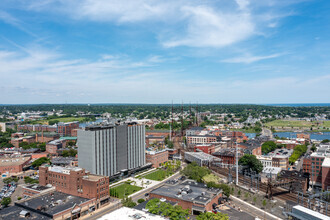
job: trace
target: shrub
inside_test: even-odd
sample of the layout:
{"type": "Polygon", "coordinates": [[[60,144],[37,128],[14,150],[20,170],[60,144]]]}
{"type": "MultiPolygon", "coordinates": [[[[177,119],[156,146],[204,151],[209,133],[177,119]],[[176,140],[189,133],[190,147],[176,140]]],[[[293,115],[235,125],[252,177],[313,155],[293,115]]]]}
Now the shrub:
{"type": "Polygon", "coordinates": [[[139,198],[137,202],[139,203],[139,204],[145,201],[145,200],[141,198],[140,200],[139,198]]]}

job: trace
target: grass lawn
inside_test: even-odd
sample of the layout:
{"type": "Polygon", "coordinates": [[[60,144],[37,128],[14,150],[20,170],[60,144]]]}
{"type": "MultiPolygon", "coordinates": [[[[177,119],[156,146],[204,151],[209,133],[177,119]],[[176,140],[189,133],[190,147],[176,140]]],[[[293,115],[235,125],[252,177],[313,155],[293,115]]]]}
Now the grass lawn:
{"type": "Polygon", "coordinates": [[[271,127],[301,127],[299,128],[306,127],[311,127],[313,125],[317,126],[316,122],[302,121],[298,121],[280,120],[276,120],[274,121],[273,121],[266,123],[266,126],[271,127]]]}
{"type": "Polygon", "coordinates": [[[147,179],[158,181],[160,181],[164,180],[164,179],[172,174],[174,174],[164,170],[157,170],[157,171],[150,173],[144,176],[143,177],[147,179]]]}
{"type": "Polygon", "coordinates": [[[86,118],[84,117],[66,117],[62,118],[58,118],[46,120],[40,120],[31,122],[34,124],[48,124],[49,121],[52,121],[57,120],[57,121],[66,123],[67,122],[80,121],[86,118]]]}
{"type": "Polygon", "coordinates": [[[205,176],[204,175],[203,180],[208,183],[209,182],[213,182],[218,183],[220,179],[220,178],[216,176],[213,174],[209,174],[205,176]]]}
{"type": "Polygon", "coordinates": [[[128,184],[129,183],[124,183],[110,189],[117,191],[115,192],[118,193],[118,198],[122,199],[123,197],[124,199],[124,193],[127,196],[132,194],[142,189],[142,187],[140,187],[128,184]]]}
{"type": "Polygon", "coordinates": [[[330,128],[330,121],[324,121],[323,124],[324,127],[330,128]]]}

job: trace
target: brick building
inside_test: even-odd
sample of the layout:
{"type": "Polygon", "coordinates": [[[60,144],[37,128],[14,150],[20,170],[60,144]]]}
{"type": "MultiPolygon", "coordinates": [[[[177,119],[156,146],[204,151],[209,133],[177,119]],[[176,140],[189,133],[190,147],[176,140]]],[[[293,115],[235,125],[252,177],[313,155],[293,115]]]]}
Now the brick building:
{"type": "Polygon", "coordinates": [[[322,164],[322,188],[323,190],[327,190],[330,185],[330,158],[328,157],[326,158],[325,158],[322,164]]]}
{"type": "Polygon", "coordinates": [[[36,131],[37,132],[56,132],[57,130],[57,126],[55,125],[45,125],[37,124],[33,125],[29,124],[24,124],[26,125],[18,125],[17,127],[17,131],[28,132],[36,131]]]}
{"type": "Polygon", "coordinates": [[[47,143],[46,146],[46,152],[53,155],[58,155],[58,150],[64,147],[66,142],[67,141],[58,139],[47,143]]]}
{"type": "Polygon", "coordinates": [[[31,156],[25,155],[23,156],[0,157],[0,174],[7,173],[7,172],[11,174],[15,173],[19,173],[22,172],[24,167],[27,166],[31,159],[31,156]]]}
{"type": "Polygon", "coordinates": [[[192,214],[198,214],[204,212],[212,211],[213,209],[212,204],[219,204],[219,199],[222,198],[222,189],[208,188],[202,183],[198,183],[192,180],[187,180],[179,184],[173,183],[175,184],[168,183],[154,190],[149,193],[150,198],[157,198],[161,199],[163,198],[169,201],[176,203],[184,209],[188,209],[191,210],[192,214]]]}
{"type": "Polygon", "coordinates": [[[208,135],[199,135],[187,136],[186,139],[187,137],[186,141],[187,139],[187,144],[193,144],[191,145],[200,144],[207,144],[216,143],[217,141],[217,137],[214,135],[210,135],[206,134],[208,135]]]}
{"type": "Polygon", "coordinates": [[[215,152],[215,146],[213,145],[207,144],[209,145],[198,145],[194,146],[194,152],[201,151],[208,154],[211,154],[215,152]]]}
{"type": "MultiPolygon", "coordinates": [[[[312,181],[314,185],[318,186],[322,186],[323,179],[323,173],[322,166],[324,161],[327,157],[327,154],[325,153],[319,152],[315,152],[311,154],[304,157],[303,162],[303,171],[306,172],[310,173],[310,181],[312,181]]],[[[328,163],[325,163],[325,170],[324,172],[326,173],[328,163]]]]}
{"type": "Polygon", "coordinates": [[[148,163],[152,163],[152,167],[157,168],[163,165],[164,163],[168,161],[169,155],[168,151],[167,150],[164,150],[160,151],[147,151],[146,154],[146,162],[148,163]]]}
{"type": "Polygon", "coordinates": [[[96,199],[99,203],[103,204],[109,202],[109,177],[97,175],[93,175],[88,173],[84,169],[77,167],[64,167],[44,165],[44,166],[39,167],[39,183],[41,186],[45,186],[48,184],[50,184],[56,188],[56,191],[66,193],[72,195],[90,199],[96,199]]]}
{"type": "Polygon", "coordinates": [[[159,130],[153,129],[155,130],[146,130],[145,134],[147,135],[145,136],[162,136],[169,137],[170,135],[170,131],[168,130],[159,130]]]}
{"type": "Polygon", "coordinates": [[[58,123],[57,129],[57,133],[61,135],[59,136],[77,136],[77,131],[75,130],[79,128],[79,122],[77,121],[74,122],[62,123],[63,122],[58,123]]]}
{"type": "MultiPolygon", "coordinates": [[[[221,149],[221,150],[214,153],[212,155],[221,159],[223,164],[236,164],[236,149],[234,148],[224,148],[226,149],[221,149]]],[[[238,149],[238,161],[241,158],[242,154],[242,153],[241,149],[238,149]]]]}

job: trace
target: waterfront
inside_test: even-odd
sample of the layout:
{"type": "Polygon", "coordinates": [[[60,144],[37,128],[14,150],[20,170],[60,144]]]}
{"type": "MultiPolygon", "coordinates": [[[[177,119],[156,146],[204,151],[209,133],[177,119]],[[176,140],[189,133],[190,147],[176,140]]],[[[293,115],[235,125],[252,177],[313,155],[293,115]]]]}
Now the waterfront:
{"type": "MultiPolygon", "coordinates": [[[[316,132],[309,133],[312,140],[320,140],[329,139],[330,141],[330,132],[322,132],[322,134],[316,133],[316,132]]],[[[276,132],[272,134],[275,136],[273,137],[279,136],[277,137],[284,138],[295,138],[297,133],[300,133],[298,132],[276,132]]],[[[245,133],[245,135],[249,138],[254,138],[256,137],[256,133],[245,133]]]]}

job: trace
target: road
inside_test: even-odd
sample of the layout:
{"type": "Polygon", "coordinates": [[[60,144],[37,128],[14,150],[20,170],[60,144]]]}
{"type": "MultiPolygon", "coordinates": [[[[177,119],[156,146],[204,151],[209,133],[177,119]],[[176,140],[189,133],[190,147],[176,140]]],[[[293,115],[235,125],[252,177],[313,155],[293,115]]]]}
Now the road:
{"type": "MultiPolygon", "coordinates": [[[[81,219],[90,219],[95,220],[102,217],[102,216],[122,207],[121,200],[118,200],[118,201],[99,210],[95,211],[92,215],[86,216],[83,218],[81,219]]],[[[145,191],[140,192],[133,195],[134,196],[130,196],[134,202],[141,198],[145,199],[145,195],[146,193],[150,193],[153,190],[165,184],[166,183],[162,183],[160,184],[155,186],[145,191]]],[[[176,174],[172,176],[167,180],[176,179],[182,175],[178,174],[176,174]]]]}
{"type": "Polygon", "coordinates": [[[265,136],[267,136],[271,138],[272,139],[273,139],[273,135],[271,130],[267,128],[263,127],[262,130],[261,134],[265,136]]]}
{"type": "Polygon", "coordinates": [[[308,145],[307,147],[308,147],[306,152],[305,155],[304,155],[300,158],[297,166],[296,167],[297,170],[300,171],[302,167],[303,163],[303,157],[308,154],[310,153],[312,145],[308,145]]]}

